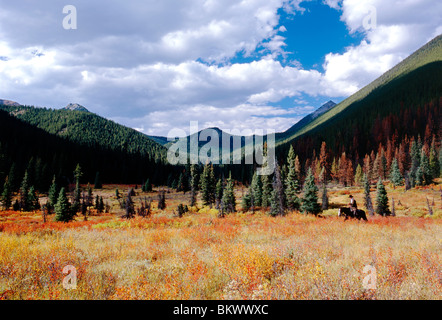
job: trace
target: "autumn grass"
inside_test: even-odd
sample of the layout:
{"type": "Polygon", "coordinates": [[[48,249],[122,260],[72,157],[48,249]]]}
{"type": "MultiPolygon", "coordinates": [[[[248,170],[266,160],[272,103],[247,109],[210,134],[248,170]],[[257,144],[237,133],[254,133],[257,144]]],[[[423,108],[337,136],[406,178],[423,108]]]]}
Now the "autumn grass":
{"type": "MultiPolygon", "coordinates": [[[[172,212],[179,203],[187,203],[189,195],[167,193],[167,208],[163,212],[154,208],[151,218],[119,219],[120,212],[99,216],[92,215],[86,222],[80,217],[70,223],[42,222],[38,213],[1,212],[0,217],[0,295],[3,299],[442,299],[441,249],[442,219],[417,217],[403,209],[398,217],[370,217],[368,222],[344,221],[331,212],[326,218],[322,219],[293,212],[284,217],[272,218],[265,212],[232,214],[220,220],[213,209],[197,207],[180,219],[175,217],[172,212]],[[62,282],[65,275],[61,271],[66,264],[77,268],[77,290],[63,290],[62,282]],[[364,289],[363,281],[366,276],[362,271],[366,265],[375,266],[377,275],[376,290],[364,289]]],[[[431,190],[415,190],[402,198],[400,189],[389,193],[397,196],[405,206],[427,197],[431,190]]],[[[338,188],[330,192],[331,203],[337,206],[347,202],[348,193],[338,188]]],[[[110,189],[103,189],[102,194],[115,203],[110,189]]],[[[350,190],[361,204],[361,191],[355,188],[350,190]]],[[[243,190],[238,190],[237,197],[241,196],[243,190]]],[[[436,198],[435,206],[440,204],[436,198]]]]}

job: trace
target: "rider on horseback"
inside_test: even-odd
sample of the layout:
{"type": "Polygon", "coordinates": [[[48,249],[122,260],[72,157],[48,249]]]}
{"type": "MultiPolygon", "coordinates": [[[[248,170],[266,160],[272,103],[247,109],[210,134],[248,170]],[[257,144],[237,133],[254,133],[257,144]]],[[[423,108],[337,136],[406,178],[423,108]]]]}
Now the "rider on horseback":
{"type": "Polygon", "coordinates": [[[351,195],[349,196],[350,200],[349,207],[351,211],[353,214],[353,216],[356,216],[357,211],[358,207],[357,209],[357,203],[353,196],[351,195]]]}

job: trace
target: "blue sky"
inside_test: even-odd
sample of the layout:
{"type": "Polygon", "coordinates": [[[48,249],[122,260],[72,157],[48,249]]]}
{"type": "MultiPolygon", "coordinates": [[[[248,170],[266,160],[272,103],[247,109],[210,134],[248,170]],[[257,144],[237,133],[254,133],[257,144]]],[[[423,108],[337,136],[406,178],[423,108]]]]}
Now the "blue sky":
{"type": "Polygon", "coordinates": [[[395,2],[378,0],[174,0],[136,0],[125,2],[75,0],[69,1],[77,10],[77,29],[67,31],[62,24],[65,17],[62,4],[54,0],[29,1],[25,0],[12,1],[0,0],[0,98],[17,101],[23,104],[59,108],[73,102],[82,104],[91,111],[150,135],[167,135],[172,128],[188,130],[190,121],[198,121],[200,128],[217,126],[223,129],[271,129],[282,132],[329,100],[339,102],[376,78],[433,38],[442,33],[442,2],[432,0],[420,0],[395,2]]]}

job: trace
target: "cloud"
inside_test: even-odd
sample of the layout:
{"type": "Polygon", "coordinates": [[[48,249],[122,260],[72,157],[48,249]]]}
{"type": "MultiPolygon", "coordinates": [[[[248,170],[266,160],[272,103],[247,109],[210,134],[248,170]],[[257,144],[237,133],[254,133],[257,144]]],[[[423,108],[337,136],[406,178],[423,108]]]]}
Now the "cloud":
{"type": "Polygon", "coordinates": [[[300,0],[195,0],[177,1],[173,0],[116,2],[79,0],[70,2],[77,7],[78,30],[63,30],[63,5],[49,0],[42,0],[32,6],[27,2],[3,2],[0,16],[0,97],[40,106],[61,107],[71,102],[77,102],[106,117],[120,120],[125,124],[151,134],[167,134],[170,127],[187,128],[189,120],[196,119],[203,125],[226,127],[274,128],[280,131],[291,126],[304,114],[314,110],[303,108],[310,103],[299,103],[307,97],[326,96],[330,98],[350,95],[386,71],[441,31],[440,17],[442,5],[429,0],[406,1],[394,7],[387,1],[324,0],[325,4],[339,11],[350,33],[362,33],[365,39],[359,44],[344,48],[343,52],[326,54],[323,74],[316,70],[304,70],[300,61],[287,61],[287,39],[292,35],[279,21],[280,9],[290,15],[307,14],[300,0]],[[363,21],[373,6],[377,12],[376,28],[364,30],[363,21]],[[277,103],[288,98],[294,101],[281,108],[277,103]]]}
{"type": "Polygon", "coordinates": [[[342,11],[341,20],[345,22],[351,33],[362,32],[366,37],[360,44],[346,48],[345,53],[329,53],[325,58],[324,68],[325,72],[324,79],[330,86],[327,87],[326,94],[339,91],[344,95],[350,95],[375,79],[401,61],[435,36],[441,33],[441,25],[442,3],[429,0],[404,1],[395,3],[378,0],[350,0],[332,1],[324,1],[331,7],[342,11]],[[372,14],[376,15],[373,21],[369,22],[372,14]],[[364,25],[364,21],[368,21],[369,30],[364,25]],[[369,25],[374,21],[376,25],[369,25]]]}

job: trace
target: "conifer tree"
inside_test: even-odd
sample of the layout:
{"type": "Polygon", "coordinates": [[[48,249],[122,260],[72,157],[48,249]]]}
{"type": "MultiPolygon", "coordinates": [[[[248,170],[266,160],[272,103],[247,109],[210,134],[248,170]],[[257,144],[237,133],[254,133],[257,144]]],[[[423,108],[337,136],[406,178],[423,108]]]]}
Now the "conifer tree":
{"type": "Polygon", "coordinates": [[[439,161],[440,169],[439,173],[440,172],[439,176],[442,177],[442,143],[441,141],[441,146],[439,150],[439,161]]]}
{"type": "Polygon", "coordinates": [[[322,194],[322,204],[321,208],[324,212],[324,210],[328,210],[329,204],[329,198],[328,196],[326,183],[323,183],[322,194]]]}
{"type": "Polygon", "coordinates": [[[11,186],[9,182],[9,177],[7,176],[4,183],[3,190],[1,195],[1,199],[2,206],[4,210],[8,210],[11,206],[12,202],[12,195],[11,186]]]}
{"type": "Polygon", "coordinates": [[[285,194],[283,184],[281,180],[280,169],[278,164],[276,164],[273,181],[273,190],[271,194],[270,207],[271,205],[270,215],[275,216],[281,216],[285,215],[285,194]]]}
{"type": "Polygon", "coordinates": [[[71,210],[69,202],[64,188],[63,186],[60,190],[60,191],[54,211],[55,211],[55,220],[61,222],[68,222],[72,220],[73,218],[73,213],[71,210]]]}
{"type": "Polygon", "coordinates": [[[78,163],[74,171],[74,173],[75,184],[76,184],[74,192],[73,201],[71,208],[74,214],[78,212],[80,208],[81,192],[80,183],[80,179],[83,174],[81,170],[81,168],[79,164],[78,163]]]}
{"type": "Polygon", "coordinates": [[[29,198],[29,190],[28,175],[28,171],[25,171],[25,174],[20,188],[19,195],[19,199],[20,209],[23,211],[29,211],[30,207],[29,198]]]}
{"type": "Polygon", "coordinates": [[[190,169],[190,173],[191,175],[190,179],[191,197],[190,206],[195,206],[197,201],[198,184],[199,180],[198,172],[198,168],[196,164],[193,164],[190,169]]]}
{"type": "Polygon", "coordinates": [[[364,205],[368,212],[369,212],[370,216],[372,216],[374,215],[374,211],[371,197],[370,192],[370,182],[366,175],[364,174],[363,178],[364,192],[364,205]]]}
{"type": "Polygon", "coordinates": [[[357,165],[355,176],[354,179],[356,185],[360,186],[362,184],[363,180],[363,172],[362,168],[360,164],[357,165]]]}
{"type": "MultiPolygon", "coordinates": [[[[433,139],[433,141],[431,145],[429,161],[429,163],[431,175],[434,178],[436,178],[440,176],[440,167],[439,158],[436,149],[435,143],[435,139],[433,139]]],[[[442,145],[441,148],[442,150],[442,145]]]]}
{"type": "Polygon", "coordinates": [[[252,189],[253,197],[253,206],[261,206],[262,202],[262,187],[261,176],[257,174],[256,170],[253,175],[251,184],[250,188],[252,189]]]}
{"type": "Polygon", "coordinates": [[[207,206],[207,205],[211,206],[215,201],[215,191],[216,183],[214,175],[213,167],[211,164],[207,163],[204,168],[201,177],[201,184],[200,182],[201,188],[201,196],[203,204],[207,206]]]}
{"type": "Polygon", "coordinates": [[[230,171],[229,176],[229,177],[226,181],[226,186],[223,193],[222,202],[223,207],[228,215],[229,212],[230,213],[236,212],[236,198],[234,192],[234,184],[233,180],[231,176],[231,172],[230,171]]]}
{"type": "Polygon", "coordinates": [[[321,210],[320,204],[318,202],[318,189],[314,181],[314,177],[312,173],[311,168],[309,168],[303,190],[304,196],[303,194],[301,209],[304,213],[317,215],[321,210]]]}
{"type": "MultiPolygon", "coordinates": [[[[52,181],[48,194],[48,200],[49,200],[47,204],[48,209],[53,209],[55,205],[57,202],[59,192],[57,184],[55,175],[54,174],[52,181]]],[[[48,211],[51,212],[51,210],[48,211]]]]}
{"type": "Polygon", "coordinates": [[[390,180],[394,187],[394,188],[397,186],[402,185],[403,181],[403,178],[400,172],[398,164],[396,157],[391,164],[390,175],[390,180]]]}
{"type": "Polygon", "coordinates": [[[432,183],[433,181],[433,177],[431,171],[431,169],[428,156],[424,150],[423,149],[421,153],[420,166],[420,171],[422,183],[424,185],[428,185],[432,183]]]}
{"type": "Polygon", "coordinates": [[[36,193],[35,187],[33,186],[32,185],[29,189],[28,196],[29,206],[29,210],[31,210],[31,211],[40,209],[39,199],[36,193]]]}
{"type": "Polygon", "coordinates": [[[376,213],[383,216],[389,215],[390,213],[388,202],[389,201],[385,187],[382,181],[382,179],[379,179],[377,186],[376,208],[376,213]]]}
{"type": "Polygon", "coordinates": [[[270,176],[268,175],[263,175],[261,176],[262,186],[261,207],[263,208],[267,208],[270,206],[270,202],[272,190],[272,185],[270,182],[270,176]]]}
{"type": "Polygon", "coordinates": [[[217,182],[215,192],[215,203],[216,209],[220,210],[222,199],[224,188],[222,179],[220,177],[217,182]]]}
{"type": "Polygon", "coordinates": [[[287,159],[288,167],[288,171],[287,176],[285,182],[285,196],[288,210],[299,210],[300,206],[300,200],[298,196],[299,184],[299,179],[298,174],[295,169],[295,159],[296,159],[293,147],[291,144],[287,159]]]}

